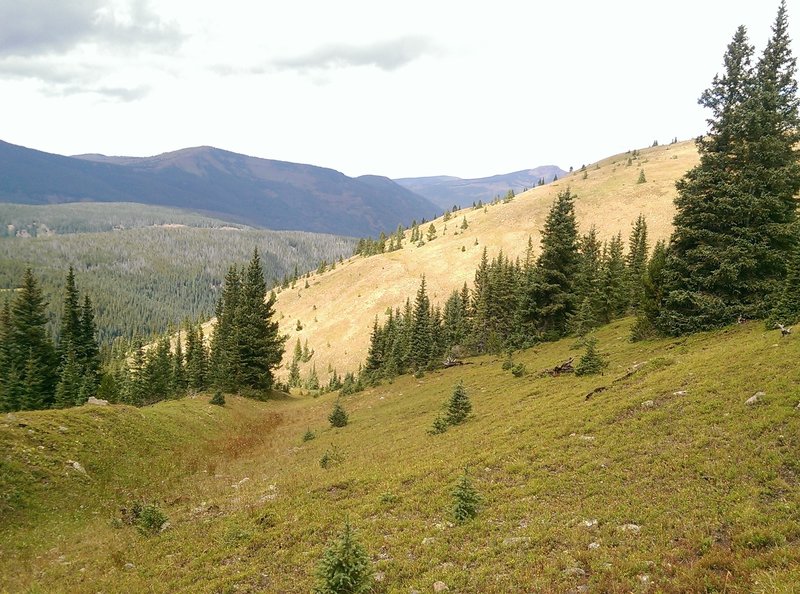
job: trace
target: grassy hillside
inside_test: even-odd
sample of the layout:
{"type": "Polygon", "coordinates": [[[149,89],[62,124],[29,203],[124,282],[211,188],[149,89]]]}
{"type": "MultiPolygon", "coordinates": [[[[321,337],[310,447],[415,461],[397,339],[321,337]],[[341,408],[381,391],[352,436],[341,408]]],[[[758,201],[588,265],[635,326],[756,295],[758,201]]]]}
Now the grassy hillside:
{"type": "Polygon", "coordinates": [[[96,308],[96,322],[103,341],[122,335],[161,333],[185,319],[206,319],[213,314],[219,288],[230,264],[243,265],[250,259],[254,248],[258,247],[268,282],[292,274],[295,267],[301,272],[314,268],[324,259],[329,261],[352,253],[354,240],[343,237],[301,232],[284,232],[226,227],[181,227],[164,226],[127,229],[100,233],[78,233],[32,237],[0,238],[0,302],[4,291],[18,287],[26,267],[31,267],[42,284],[53,313],[53,330],[57,330],[65,276],[69,265],[74,266],[79,289],[90,296],[96,308]]]}
{"type": "Polygon", "coordinates": [[[231,398],[225,409],[212,408],[199,398],[161,404],[139,411],[122,407],[29,413],[0,418],[1,492],[22,493],[0,512],[0,590],[45,592],[309,592],[321,552],[348,515],[381,577],[374,591],[388,593],[429,592],[439,579],[453,592],[795,592],[800,579],[800,389],[800,368],[786,364],[800,357],[800,341],[751,323],[693,337],[633,344],[627,340],[630,319],[600,329],[599,346],[610,362],[603,377],[541,376],[537,373],[577,354],[570,339],[518,354],[530,373],[521,379],[502,369],[500,359],[478,358],[463,366],[397,382],[343,399],[352,421],[342,429],[331,429],[326,420],[335,395],[258,403],[231,398]],[[134,497],[159,504],[169,517],[170,527],[155,536],[142,536],[131,527],[111,523],[134,497]],[[435,437],[427,431],[457,382],[463,380],[474,407],[466,423],[435,437]],[[476,519],[462,526],[450,522],[451,490],[465,466],[484,502],[476,519]],[[319,463],[325,453],[338,453],[339,460],[324,470],[319,463]],[[66,460],[81,461],[86,476],[66,466],[66,460]],[[756,392],[763,392],[755,406],[744,404],[756,392]],[[304,442],[301,438],[310,427],[317,438],[304,442]],[[154,454],[152,465],[135,459],[154,454]]]}
{"type": "Polygon", "coordinates": [[[633,222],[640,213],[646,214],[652,244],[658,239],[668,237],[674,212],[675,181],[699,160],[693,142],[642,149],[637,156],[623,153],[586,166],[586,172],[576,171],[552,184],[536,188],[518,196],[509,204],[500,204],[477,210],[470,208],[455,213],[446,224],[441,217],[434,222],[439,237],[421,247],[409,243],[410,232],[406,233],[405,247],[401,250],[368,258],[353,258],[335,270],[313,278],[308,289],[299,288],[279,294],[277,309],[281,319],[281,331],[289,336],[286,364],[287,369],[297,337],[317,352],[303,370],[304,375],[314,363],[323,380],[330,366],[341,372],[356,369],[366,356],[372,324],[376,315],[382,319],[387,308],[400,305],[416,292],[421,275],[425,273],[431,300],[442,304],[452,290],[472,281],[484,247],[492,258],[501,249],[512,258],[524,254],[529,236],[537,248],[545,217],[557,193],[569,186],[576,195],[575,208],[581,230],[585,232],[594,224],[603,240],[621,231],[626,242],[633,222]],[[459,228],[465,216],[469,226],[463,233],[459,228]],[[643,168],[647,183],[636,183],[643,168]],[[303,330],[296,330],[299,319],[303,330]]]}

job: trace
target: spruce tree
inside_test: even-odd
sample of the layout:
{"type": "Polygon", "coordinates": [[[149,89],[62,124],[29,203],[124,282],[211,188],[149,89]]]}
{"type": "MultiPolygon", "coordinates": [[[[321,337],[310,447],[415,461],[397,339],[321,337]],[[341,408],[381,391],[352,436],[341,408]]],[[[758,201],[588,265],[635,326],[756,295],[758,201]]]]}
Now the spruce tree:
{"type": "Polygon", "coordinates": [[[413,318],[411,334],[411,360],[415,370],[420,370],[426,368],[430,359],[431,353],[430,318],[430,302],[426,290],[426,281],[423,274],[415,299],[413,313],[413,318]]]}
{"type": "Polygon", "coordinates": [[[605,247],[600,281],[599,304],[599,317],[605,324],[624,313],[629,301],[626,282],[626,273],[621,236],[617,235],[612,238],[605,247]]]}
{"type": "Polygon", "coordinates": [[[225,278],[222,295],[218,301],[216,311],[216,324],[211,343],[209,369],[212,384],[222,389],[234,391],[238,388],[236,377],[239,366],[237,348],[236,350],[238,327],[237,314],[241,288],[241,276],[236,266],[230,266],[225,278]]]}
{"type": "Polygon", "coordinates": [[[365,550],[356,538],[350,523],[346,519],[343,531],[337,540],[326,549],[317,569],[317,575],[318,583],[314,590],[314,594],[364,594],[371,591],[374,584],[371,562],[365,550]]]}
{"type": "Polygon", "coordinates": [[[787,262],[787,272],[780,295],[772,312],[769,319],[769,326],[773,327],[777,324],[792,325],[800,322],[800,239],[799,239],[787,262]]]}
{"type": "Polygon", "coordinates": [[[0,313],[0,412],[19,410],[20,405],[19,400],[19,370],[13,367],[13,354],[12,349],[10,304],[7,298],[0,313]]]}
{"type": "Polygon", "coordinates": [[[575,373],[577,376],[588,375],[593,375],[601,373],[607,364],[603,357],[597,350],[597,340],[593,337],[589,337],[584,340],[585,346],[585,351],[575,368],[575,373]]]}
{"type": "Polygon", "coordinates": [[[559,193],[547,216],[541,239],[542,249],[537,262],[537,280],[534,300],[538,309],[538,323],[541,333],[548,338],[556,338],[567,334],[569,317],[577,307],[575,280],[579,268],[578,237],[574,209],[573,196],[569,188],[559,193]]]}
{"type": "Polygon", "coordinates": [[[711,110],[708,135],[698,140],[701,161],[678,184],[677,211],[665,269],[666,295],[663,309],[657,321],[660,329],[673,335],[712,328],[730,322],[738,317],[755,318],[765,317],[785,275],[785,263],[795,241],[790,228],[796,217],[795,196],[800,188],[800,169],[796,147],[800,138],[795,63],[788,46],[786,6],[782,3],[767,47],[755,70],[750,66],[754,48],[749,45],[744,27],[739,28],[725,54],[725,74],[714,78],[712,86],[702,94],[700,103],[711,110]]]}
{"type": "Polygon", "coordinates": [[[328,419],[332,427],[343,427],[347,425],[349,420],[348,415],[338,399],[337,399],[331,412],[328,419]]]}
{"type": "Polygon", "coordinates": [[[634,310],[639,308],[643,295],[642,279],[647,265],[648,257],[648,242],[647,225],[644,215],[640,214],[634,224],[629,238],[628,251],[626,258],[626,280],[629,303],[634,310]]]}
{"type": "Polygon", "coordinates": [[[83,371],[85,380],[84,384],[90,386],[93,395],[99,382],[101,368],[100,351],[97,339],[97,330],[95,325],[94,310],[92,302],[89,296],[85,294],[80,313],[79,333],[76,348],[77,359],[83,371]]]}
{"type": "Polygon", "coordinates": [[[274,381],[273,370],[280,365],[283,353],[285,337],[279,334],[277,321],[273,320],[274,314],[275,294],[271,293],[268,298],[262,267],[258,251],[254,250],[253,255],[243,278],[240,300],[237,307],[236,324],[237,381],[240,386],[262,391],[271,389],[274,381]]]}
{"type": "Polygon", "coordinates": [[[460,524],[474,518],[477,514],[481,500],[480,496],[473,486],[465,469],[452,493],[454,501],[452,511],[455,521],[460,524]]]}
{"type": "Polygon", "coordinates": [[[59,344],[58,353],[60,361],[65,361],[67,353],[70,349],[77,350],[79,347],[79,342],[81,334],[81,311],[79,297],[75,281],[74,268],[70,266],[66,277],[59,338],[59,344]]]}
{"type": "Polygon", "coordinates": [[[454,388],[453,392],[447,406],[446,417],[448,424],[452,425],[456,425],[465,421],[472,410],[472,406],[466,391],[464,387],[463,382],[459,382],[454,388]]]}
{"type": "Polygon", "coordinates": [[[36,408],[49,407],[53,402],[56,383],[58,362],[55,349],[46,330],[47,321],[46,306],[42,291],[31,269],[27,269],[23,278],[22,287],[17,293],[11,305],[10,315],[11,329],[11,368],[21,372],[22,394],[19,400],[23,408],[36,408]]]}
{"type": "Polygon", "coordinates": [[[663,306],[665,287],[664,275],[667,255],[666,246],[663,241],[658,241],[655,246],[642,278],[642,294],[636,320],[632,329],[631,340],[636,341],[655,337],[658,333],[656,324],[663,306]]]}
{"type": "Polygon", "coordinates": [[[185,395],[188,385],[188,379],[186,369],[186,365],[184,356],[181,332],[179,330],[172,359],[173,368],[172,369],[172,393],[176,396],[181,396],[185,395]]]}
{"type": "Polygon", "coordinates": [[[207,384],[208,362],[208,358],[203,335],[202,328],[199,324],[195,327],[187,322],[185,326],[186,338],[186,376],[187,388],[192,392],[197,392],[206,388],[207,384]]]}
{"type": "Polygon", "coordinates": [[[70,348],[64,356],[64,361],[62,365],[59,380],[55,391],[54,406],[58,408],[64,408],[76,405],[79,401],[82,384],[81,368],[77,361],[74,349],[70,348]]]}

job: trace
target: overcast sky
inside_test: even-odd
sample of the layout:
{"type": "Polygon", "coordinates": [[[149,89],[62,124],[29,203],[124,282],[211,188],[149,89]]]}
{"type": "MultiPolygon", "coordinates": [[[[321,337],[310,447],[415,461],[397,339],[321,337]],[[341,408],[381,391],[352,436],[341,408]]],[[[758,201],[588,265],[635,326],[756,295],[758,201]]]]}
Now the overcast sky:
{"type": "MultiPolygon", "coordinates": [[[[152,0],[0,0],[0,139],[49,152],[147,156],[191,146],[209,145],[251,155],[332,167],[352,176],[370,173],[396,177],[444,174],[475,178],[549,164],[575,167],[632,148],[693,137],[704,131],[706,114],[695,101],[721,67],[722,55],[737,26],[744,23],[759,54],[768,38],[779,0],[640,0],[462,1],[246,0],[152,0]]],[[[788,0],[793,41],[800,37],[800,0],[788,0]]]]}

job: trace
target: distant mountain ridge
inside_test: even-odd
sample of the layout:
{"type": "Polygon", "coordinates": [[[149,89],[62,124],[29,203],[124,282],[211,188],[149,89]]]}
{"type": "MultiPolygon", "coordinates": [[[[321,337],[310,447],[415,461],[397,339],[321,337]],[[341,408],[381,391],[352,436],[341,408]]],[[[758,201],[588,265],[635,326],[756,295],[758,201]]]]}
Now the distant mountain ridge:
{"type": "Polygon", "coordinates": [[[0,141],[0,201],[27,204],[48,204],[72,202],[132,202],[189,209],[232,221],[277,230],[298,230],[354,236],[376,235],[382,231],[393,231],[400,223],[407,224],[416,219],[435,217],[441,209],[430,201],[385,177],[371,175],[352,178],[332,169],[247,156],[207,146],[188,148],[151,157],[112,157],[96,154],[68,157],[35,150],[0,141]]]}
{"type": "Polygon", "coordinates": [[[560,178],[568,173],[555,165],[547,165],[530,169],[480,178],[466,179],[450,176],[436,176],[394,179],[394,181],[415,193],[425,197],[442,209],[448,209],[455,205],[463,207],[479,201],[488,202],[498,195],[505,196],[509,189],[516,193],[535,187],[542,178],[547,183],[552,182],[556,176],[560,178]]]}

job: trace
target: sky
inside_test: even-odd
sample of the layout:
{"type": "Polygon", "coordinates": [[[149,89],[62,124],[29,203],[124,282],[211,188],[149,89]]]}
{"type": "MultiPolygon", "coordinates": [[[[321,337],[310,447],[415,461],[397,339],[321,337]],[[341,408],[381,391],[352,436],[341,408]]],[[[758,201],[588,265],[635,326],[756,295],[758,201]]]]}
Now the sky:
{"type": "MultiPolygon", "coordinates": [[[[758,55],[769,37],[779,0],[618,0],[482,1],[231,0],[0,0],[0,140],[54,153],[148,156],[192,146],[208,145],[254,156],[332,167],[349,175],[378,174],[394,178],[439,175],[473,178],[552,164],[576,168],[619,152],[702,134],[707,116],[696,100],[721,68],[723,54],[738,24],[745,25],[758,55]]],[[[800,52],[800,0],[787,1],[795,56],[800,52]]]]}

